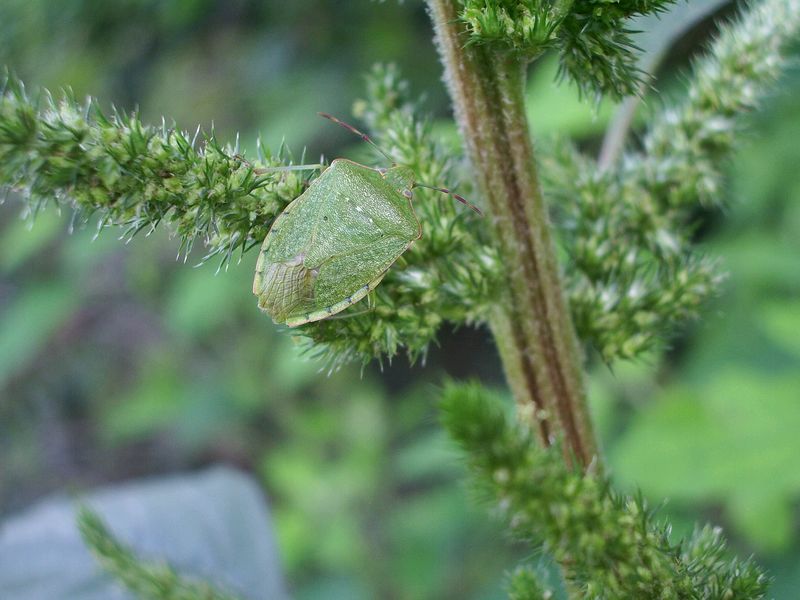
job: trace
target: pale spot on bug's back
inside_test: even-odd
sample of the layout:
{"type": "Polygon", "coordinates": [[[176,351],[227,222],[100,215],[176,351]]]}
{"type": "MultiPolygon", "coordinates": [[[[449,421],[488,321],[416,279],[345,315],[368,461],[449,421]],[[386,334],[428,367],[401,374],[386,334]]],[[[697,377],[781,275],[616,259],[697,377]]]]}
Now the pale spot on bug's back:
{"type": "Polygon", "coordinates": [[[361,207],[360,206],[356,206],[356,210],[359,212],[362,212],[363,211],[361,207]]]}

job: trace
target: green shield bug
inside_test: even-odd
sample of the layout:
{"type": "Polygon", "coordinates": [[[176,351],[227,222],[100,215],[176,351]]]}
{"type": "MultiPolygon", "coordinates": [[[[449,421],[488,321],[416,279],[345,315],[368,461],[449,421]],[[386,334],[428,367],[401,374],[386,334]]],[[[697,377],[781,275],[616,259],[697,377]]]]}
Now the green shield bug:
{"type": "MultiPolygon", "coordinates": [[[[478,209],[450,190],[417,183],[411,167],[398,165],[365,134],[328,114],[319,114],[348,129],[373,146],[393,164],[388,168],[374,168],[344,159],[335,159],[303,193],[288,205],[275,220],[263,243],[257,263],[253,287],[260,308],[269,314],[275,322],[293,327],[330,317],[362,299],[379,284],[392,264],[422,235],[422,228],[412,206],[412,188],[425,187],[446,193],[481,214],[478,209]]],[[[320,168],[320,165],[281,167],[274,170],[320,168]]]]}

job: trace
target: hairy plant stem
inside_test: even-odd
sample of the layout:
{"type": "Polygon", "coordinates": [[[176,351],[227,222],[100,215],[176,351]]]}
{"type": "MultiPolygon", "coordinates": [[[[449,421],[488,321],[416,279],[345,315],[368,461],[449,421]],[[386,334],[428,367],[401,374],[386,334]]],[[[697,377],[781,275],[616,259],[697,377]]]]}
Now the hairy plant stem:
{"type": "Polygon", "coordinates": [[[428,0],[446,80],[454,105],[455,113],[478,184],[488,205],[488,218],[492,219],[506,266],[508,283],[505,301],[495,308],[490,324],[500,353],[507,379],[524,418],[528,418],[545,446],[557,438],[563,439],[566,458],[587,468],[596,458],[597,447],[586,404],[581,354],[563,293],[559,269],[547,211],[541,191],[524,105],[525,63],[509,55],[497,53],[484,46],[466,45],[463,27],[458,20],[457,0],[428,0]]]}

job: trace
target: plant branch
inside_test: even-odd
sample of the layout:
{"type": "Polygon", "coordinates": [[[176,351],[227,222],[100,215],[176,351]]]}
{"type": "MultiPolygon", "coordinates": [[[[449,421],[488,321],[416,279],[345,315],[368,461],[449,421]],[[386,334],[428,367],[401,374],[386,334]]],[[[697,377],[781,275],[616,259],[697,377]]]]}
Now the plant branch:
{"type": "MultiPolygon", "coordinates": [[[[763,598],[769,581],[752,560],[741,560],[728,556],[719,528],[698,529],[692,537],[677,543],[670,541],[669,530],[639,496],[630,497],[615,493],[605,475],[568,468],[553,448],[545,449],[536,444],[530,431],[507,418],[500,397],[478,385],[449,383],[445,388],[441,404],[443,424],[465,452],[468,466],[482,490],[499,504],[501,515],[507,520],[516,534],[544,547],[562,566],[565,581],[572,591],[569,597],[599,600],[635,599],[694,600],[757,600],[763,598]]],[[[538,593],[534,573],[515,583],[528,594],[515,596],[539,600],[547,596],[538,593]]]]}
{"type": "MultiPolygon", "coordinates": [[[[78,220],[98,216],[100,227],[112,225],[125,227],[123,238],[167,224],[181,239],[181,249],[187,256],[196,238],[201,238],[209,249],[206,258],[220,254],[226,262],[237,249],[243,252],[262,241],[276,215],[303,190],[306,179],[294,172],[260,172],[232,148],[221,145],[213,135],[202,135],[199,129],[194,136],[166,126],[154,127],[143,124],[136,116],[115,112],[110,116],[104,115],[93,101],[79,103],[68,93],[56,101],[45,91],[33,99],[15,78],[0,76],[0,189],[9,188],[23,193],[32,214],[51,203],[72,208],[78,220]]],[[[259,156],[259,166],[274,167],[287,165],[284,149],[276,156],[259,156]]]]}
{"type": "Polygon", "coordinates": [[[594,460],[597,449],[586,406],[582,377],[582,360],[565,300],[546,208],[541,192],[524,107],[523,90],[525,75],[524,64],[509,54],[496,53],[486,46],[465,44],[467,33],[458,19],[458,4],[453,0],[428,0],[446,79],[469,158],[488,207],[505,267],[507,294],[495,311],[491,324],[510,385],[519,404],[533,421],[543,443],[548,446],[557,437],[564,437],[566,454],[585,467],[594,460]]]}

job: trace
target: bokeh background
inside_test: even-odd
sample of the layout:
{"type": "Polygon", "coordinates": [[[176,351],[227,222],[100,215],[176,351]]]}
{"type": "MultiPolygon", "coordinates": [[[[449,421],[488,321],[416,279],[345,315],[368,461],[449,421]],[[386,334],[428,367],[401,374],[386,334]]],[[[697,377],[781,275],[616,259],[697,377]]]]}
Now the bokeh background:
{"type": "MultiPolygon", "coordinates": [[[[84,489],[148,475],[191,471],[209,464],[228,463],[252,473],[263,485],[271,506],[286,576],[295,598],[501,598],[504,571],[530,551],[508,539],[464,483],[462,466],[436,423],[437,387],[444,377],[476,377],[495,387],[503,386],[498,360],[485,329],[444,330],[424,366],[398,359],[383,368],[352,366],[327,377],[258,311],[250,291],[255,252],[225,271],[176,262],[177,243],[161,231],[123,246],[112,230],[96,235],[91,226],[68,234],[68,217],[51,210],[38,215],[34,226],[20,218],[22,205],[13,195],[0,207],[0,519],[57,489],[84,489]]],[[[727,209],[702,211],[697,238],[709,254],[721,257],[731,275],[701,321],[689,324],[647,360],[591,368],[592,406],[615,479],[626,490],[638,486],[682,535],[699,519],[724,526],[737,553],[754,554],[773,574],[775,598],[796,598],[800,587],[800,200],[800,75],[795,68],[748,124],[749,130],[728,168],[727,209]]],[[[273,148],[285,140],[292,149],[330,157],[359,151],[354,138],[315,116],[318,110],[346,116],[363,92],[363,76],[375,61],[396,62],[446,135],[454,135],[428,20],[421,2],[230,0],[2,0],[0,7],[0,59],[32,87],[72,87],[78,96],[93,95],[104,105],[139,111],[145,121],[173,120],[183,129],[214,126],[220,138],[233,140],[238,130],[246,148],[260,135],[273,148]]],[[[529,95],[536,134],[568,133],[590,152],[595,152],[613,107],[580,103],[570,87],[553,85],[554,64],[545,59],[531,75],[529,95]]],[[[706,19],[682,37],[661,75],[660,88],[679,90],[681,69],[714,28],[706,19]]]]}

